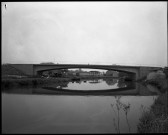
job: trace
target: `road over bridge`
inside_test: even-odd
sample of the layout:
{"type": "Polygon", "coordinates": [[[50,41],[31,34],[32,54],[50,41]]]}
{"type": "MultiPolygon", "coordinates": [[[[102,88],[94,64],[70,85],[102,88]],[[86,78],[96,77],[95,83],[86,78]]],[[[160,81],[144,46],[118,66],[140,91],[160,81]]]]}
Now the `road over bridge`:
{"type": "Polygon", "coordinates": [[[20,70],[27,75],[35,76],[40,74],[45,71],[54,70],[64,69],[79,68],[96,69],[112,70],[122,72],[128,73],[134,75],[136,80],[147,75],[147,74],[153,70],[156,70],[162,68],[160,67],[154,67],[136,66],[132,66],[114,65],[93,65],[87,64],[89,65],[83,64],[11,64],[9,65],[15,68],[20,70]]]}

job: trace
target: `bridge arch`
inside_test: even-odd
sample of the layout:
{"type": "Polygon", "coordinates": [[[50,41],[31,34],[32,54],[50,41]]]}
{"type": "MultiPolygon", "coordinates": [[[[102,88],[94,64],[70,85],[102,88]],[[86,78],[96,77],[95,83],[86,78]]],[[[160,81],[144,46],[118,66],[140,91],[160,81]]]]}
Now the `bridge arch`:
{"type": "Polygon", "coordinates": [[[133,77],[135,80],[139,74],[138,70],[128,69],[130,68],[126,69],[122,69],[121,67],[119,68],[107,66],[97,66],[85,65],[81,66],[77,65],[72,65],[70,66],[58,66],[54,67],[53,65],[53,67],[51,66],[44,68],[36,68],[35,72],[37,72],[34,74],[39,75],[37,74],[42,74],[42,72],[47,71],[57,70],[66,69],[80,68],[89,69],[98,69],[107,70],[111,70],[120,72],[127,73],[133,77]]]}

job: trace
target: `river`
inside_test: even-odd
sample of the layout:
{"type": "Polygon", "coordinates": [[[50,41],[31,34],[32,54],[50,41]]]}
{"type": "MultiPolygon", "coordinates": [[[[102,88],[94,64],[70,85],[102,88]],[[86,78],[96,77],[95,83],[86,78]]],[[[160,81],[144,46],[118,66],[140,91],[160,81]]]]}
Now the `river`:
{"type": "Polygon", "coordinates": [[[15,88],[4,90],[2,93],[2,133],[57,133],[116,133],[137,133],[137,125],[139,122],[139,118],[141,117],[144,110],[148,110],[158,96],[157,91],[151,87],[145,87],[137,83],[127,82],[121,81],[117,79],[91,79],[89,80],[85,80],[70,82],[66,82],[60,85],[56,84],[52,84],[46,87],[37,87],[15,88]],[[80,93],[80,91],[86,91],[84,90],[92,92],[85,94],[80,93]],[[57,91],[57,89],[62,90],[70,91],[61,93],[57,91]],[[103,90],[108,90],[113,92],[108,92],[104,94],[103,90]],[[95,89],[96,91],[100,90],[99,94],[94,93],[95,89]],[[71,90],[79,91],[79,93],[71,92],[71,90]]]}

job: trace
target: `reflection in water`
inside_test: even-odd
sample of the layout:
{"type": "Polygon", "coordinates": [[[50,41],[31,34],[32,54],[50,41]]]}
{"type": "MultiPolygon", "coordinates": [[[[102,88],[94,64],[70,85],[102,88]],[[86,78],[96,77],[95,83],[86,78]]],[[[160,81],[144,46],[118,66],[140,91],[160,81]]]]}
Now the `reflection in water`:
{"type": "Polygon", "coordinates": [[[66,82],[62,83],[60,84],[62,85],[56,86],[56,88],[61,89],[62,89],[68,86],[68,83],[66,82]]]}
{"type": "Polygon", "coordinates": [[[126,83],[123,79],[119,79],[117,86],[121,88],[122,87],[126,87],[126,83]]]}
{"type": "MultiPolygon", "coordinates": [[[[85,83],[81,81],[81,84],[79,84],[75,82],[74,83],[70,82],[62,82],[59,84],[55,84],[45,85],[48,87],[25,87],[15,88],[3,90],[4,93],[8,93],[25,94],[36,94],[55,95],[95,95],[102,95],[106,96],[111,95],[142,95],[140,96],[147,95],[157,95],[157,93],[156,92],[152,92],[147,88],[143,86],[143,88],[140,84],[136,83],[130,83],[125,82],[126,87],[121,88],[117,87],[117,84],[122,82],[118,81],[115,85],[109,86],[104,80],[100,79],[100,83],[90,84],[89,81],[85,82],[85,83]]],[[[122,83],[124,83],[123,80],[122,83]]],[[[150,88],[152,88],[151,86],[150,88]]]]}
{"type": "Polygon", "coordinates": [[[133,90],[135,94],[136,88],[136,84],[134,82],[128,83],[127,83],[123,81],[118,81],[118,79],[113,79],[109,78],[107,79],[91,79],[84,83],[85,80],[80,80],[80,83],[75,81],[74,83],[70,82],[66,85],[68,86],[63,88],[62,86],[60,87],[56,86],[58,87],[53,86],[51,87],[43,87],[43,89],[48,90],[59,93],[66,94],[86,95],[104,95],[117,94],[117,92],[124,92],[122,93],[123,95],[125,90],[125,94],[128,94],[127,90],[129,91],[133,90]],[[124,84],[124,87],[118,87],[118,82],[120,82],[120,84],[124,84]]]}
{"type": "Polygon", "coordinates": [[[81,81],[79,80],[75,80],[77,81],[72,81],[72,83],[76,83],[81,84],[81,81]]]}
{"type": "Polygon", "coordinates": [[[110,78],[105,78],[107,79],[88,79],[86,82],[86,79],[84,80],[69,82],[66,88],[65,86],[64,89],[79,90],[97,90],[110,89],[125,88],[133,88],[137,87],[134,85],[136,84],[132,82],[130,83],[131,82],[126,82],[122,80],[110,78]]]}
{"type": "Polygon", "coordinates": [[[159,96],[161,93],[156,87],[149,84],[148,83],[147,87],[150,91],[158,94],[159,96]]]}
{"type": "Polygon", "coordinates": [[[107,89],[124,88],[136,88],[136,86],[134,82],[126,82],[121,79],[105,78],[107,79],[97,79],[79,80],[67,82],[63,82],[58,85],[58,83],[55,87],[54,85],[52,86],[58,89],[70,89],[87,90],[96,90],[107,89]]]}
{"type": "Polygon", "coordinates": [[[107,85],[111,86],[117,84],[118,88],[131,87],[129,88],[134,87],[135,87],[135,83],[133,82],[126,82],[122,79],[121,79],[107,78],[102,80],[105,81],[107,85]]]}
{"type": "Polygon", "coordinates": [[[118,79],[108,78],[110,79],[106,78],[108,79],[103,79],[106,83],[107,84],[110,86],[111,85],[115,85],[118,81],[118,79]]]}
{"type": "Polygon", "coordinates": [[[90,83],[100,83],[100,79],[94,79],[91,81],[88,82],[90,83]]]}

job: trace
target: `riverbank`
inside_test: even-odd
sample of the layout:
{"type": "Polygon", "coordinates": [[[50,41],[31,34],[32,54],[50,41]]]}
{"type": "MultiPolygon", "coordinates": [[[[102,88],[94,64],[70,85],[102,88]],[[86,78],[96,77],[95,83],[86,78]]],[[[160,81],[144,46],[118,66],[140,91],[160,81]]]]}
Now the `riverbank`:
{"type": "Polygon", "coordinates": [[[54,83],[60,83],[67,82],[71,80],[70,78],[22,78],[18,79],[20,78],[15,79],[11,78],[2,78],[1,85],[2,90],[11,88],[16,87],[26,87],[24,86],[30,87],[39,86],[39,85],[41,86],[54,83]]]}
{"type": "Polygon", "coordinates": [[[168,133],[168,110],[167,91],[166,94],[163,94],[161,95],[157,98],[149,111],[144,111],[141,118],[140,117],[140,122],[137,127],[138,131],[138,133],[168,133]]]}
{"type": "Polygon", "coordinates": [[[141,80],[141,82],[143,85],[147,85],[149,84],[155,86],[160,92],[159,96],[158,97],[155,101],[154,103],[148,111],[144,110],[141,119],[140,117],[140,122],[137,127],[138,131],[138,133],[168,133],[168,82],[167,84],[168,80],[167,77],[165,78],[157,78],[149,80],[141,80]]]}

